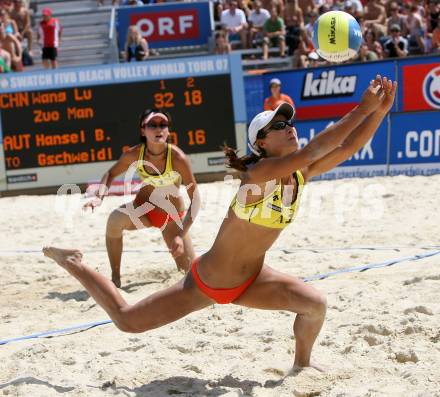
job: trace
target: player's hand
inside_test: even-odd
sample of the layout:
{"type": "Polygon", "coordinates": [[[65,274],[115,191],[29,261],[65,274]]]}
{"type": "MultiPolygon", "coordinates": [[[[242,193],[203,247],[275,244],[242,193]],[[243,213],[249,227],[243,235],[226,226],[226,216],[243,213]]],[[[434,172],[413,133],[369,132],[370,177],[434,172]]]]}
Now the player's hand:
{"type": "Polygon", "coordinates": [[[369,86],[365,91],[362,97],[360,102],[359,107],[365,114],[370,114],[378,109],[382,102],[383,96],[382,79],[380,75],[377,75],[375,79],[376,80],[372,80],[369,86]]]}
{"type": "Polygon", "coordinates": [[[382,81],[383,93],[383,97],[382,102],[378,109],[380,111],[384,113],[385,114],[389,112],[393,105],[395,99],[397,88],[397,83],[396,81],[388,80],[385,76],[382,81]]]}
{"type": "Polygon", "coordinates": [[[95,197],[83,205],[83,210],[88,210],[86,209],[91,208],[92,212],[93,212],[95,208],[101,205],[103,200],[100,198],[96,196],[95,197]]]}
{"type": "Polygon", "coordinates": [[[176,236],[172,241],[170,248],[170,253],[172,254],[173,258],[176,258],[180,256],[184,253],[184,246],[182,237],[178,236],[176,236]]]}

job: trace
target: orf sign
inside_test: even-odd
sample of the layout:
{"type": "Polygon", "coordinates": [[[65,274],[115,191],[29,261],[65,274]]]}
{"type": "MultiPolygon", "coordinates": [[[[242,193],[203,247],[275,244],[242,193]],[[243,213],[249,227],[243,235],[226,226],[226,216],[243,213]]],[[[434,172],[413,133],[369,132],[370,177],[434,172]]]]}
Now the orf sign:
{"type": "Polygon", "coordinates": [[[214,26],[212,8],[212,3],[208,2],[195,2],[187,3],[171,3],[153,4],[142,7],[119,7],[117,11],[117,23],[118,29],[119,47],[123,50],[126,40],[128,27],[132,25],[137,26],[143,36],[148,42],[150,48],[183,47],[188,46],[207,45],[214,26]]]}
{"type": "Polygon", "coordinates": [[[199,37],[199,24],[197,10],[181,10],[183,11],[164,12],[146,13],[131,15],[130,22],[131,25],[136,25],[145,39],[149,42],[189,39],[193,39],[199,37]]]}

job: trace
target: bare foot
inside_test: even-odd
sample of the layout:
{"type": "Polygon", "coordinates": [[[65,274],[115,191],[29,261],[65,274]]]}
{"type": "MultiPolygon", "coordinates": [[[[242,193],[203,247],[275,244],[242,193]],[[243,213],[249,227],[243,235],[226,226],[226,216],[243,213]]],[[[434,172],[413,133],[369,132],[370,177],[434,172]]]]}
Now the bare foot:
{"type": "Polygon", "coordinates": [[[121,288],[121,280],[120,275],[116,275],[112,274],[112,281],[117,288],[121,288]]]}
{"type": "Polygon", "coordinates": [[[295,375],[308,368],[312,368],[320,372],[324,372],[322,373],[328,372],[326,368],[323,366],[314,362],[310,362],[309,365],[303,366],[302,366],[295,364],[294,365],[291,371],[292,374],[295,375]]]}
{"type": "Polygon", "coordinates": [[[52,247],[44,247],[42,251],[46,257],[48,257],[52,259],[65,269],[69,271],[72,267],[76,267],[80,265],[83,254],[79,250],[71,249],[63,249],[52,247]]]}

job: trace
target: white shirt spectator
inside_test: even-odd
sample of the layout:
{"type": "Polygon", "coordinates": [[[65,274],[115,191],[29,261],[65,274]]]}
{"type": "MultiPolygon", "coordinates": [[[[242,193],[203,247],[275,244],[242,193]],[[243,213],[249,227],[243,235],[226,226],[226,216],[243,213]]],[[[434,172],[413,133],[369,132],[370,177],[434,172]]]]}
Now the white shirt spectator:
{"type": "Polygon", "coordinates": [[[261,8],[259,13],[256,12],[256,10],[252,11],[248,19],[253,24],[251,25],[258,28],[262,28],[266,20],[270,18],[270,14],[268,10],[261,8]]]}
{"type": "Polygon", "coordinates": [[[240,9],[236,9],[234,15],[231,14],[229,9],[223,11],[221,17],[221,24],[225,26],[227,28],[234,28],[244,24],[246,25],[246,17],[244,12],[240,9]]]}

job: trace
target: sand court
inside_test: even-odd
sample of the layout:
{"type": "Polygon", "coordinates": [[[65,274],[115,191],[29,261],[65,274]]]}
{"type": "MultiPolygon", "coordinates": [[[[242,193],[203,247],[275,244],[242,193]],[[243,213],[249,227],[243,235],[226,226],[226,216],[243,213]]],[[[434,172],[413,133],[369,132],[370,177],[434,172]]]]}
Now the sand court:
{"type": "MultiPolygon", "coordinates": [[[[424,177],[394,177],[314,182],[306,188],[297,219],[282,234],[268,254],[266,262],[278,270],[300,277],[307,277],[353,267],[432,253],[431,256],[362,272],[344,273],[311,282],[328,298],[328,310],[325,323],[313,351],[312,358],[329,369],[324,374],[310,368],[296,374],[291,373],[294,349],[292,313],[252,310],[233,305],[214,305],[161,328],[140,334],[122,333],[112,324],[50,338],[31,339],[0,346],[0,395],[29,396],[232,396],[440,396],[440,298],[439,214],[440,176],[424,177]]],[[[113,208],[130,198],[108,197],[94,214],[80,212],[81,195],[59,196],[52,195],[0,198],[1,311],[0,340],[107,319],[107,315],[72,277],[38,252],[44,244],[84,250],[84,261],[109,277],[110,271],[104,241],[106,218],[113,208]]],[[[132,303],[181,279],[157,229],[146,229],[125,233],[122,266],[122,295],[132,303]]],[[[197,252],[201,253],[211,246],[234,191],[237,182],[200,184],[203,207],[190,232],[197,252]]]]}

